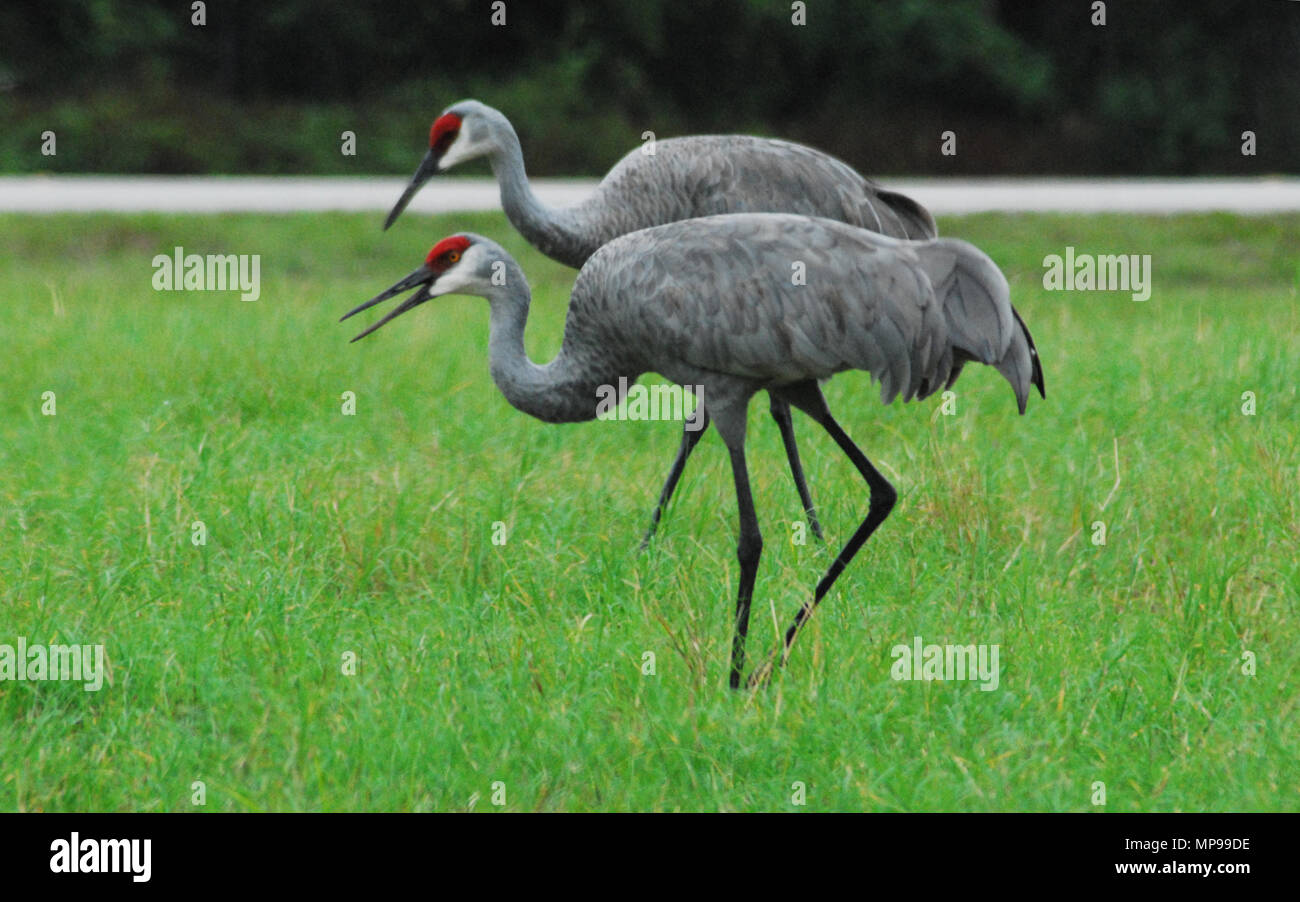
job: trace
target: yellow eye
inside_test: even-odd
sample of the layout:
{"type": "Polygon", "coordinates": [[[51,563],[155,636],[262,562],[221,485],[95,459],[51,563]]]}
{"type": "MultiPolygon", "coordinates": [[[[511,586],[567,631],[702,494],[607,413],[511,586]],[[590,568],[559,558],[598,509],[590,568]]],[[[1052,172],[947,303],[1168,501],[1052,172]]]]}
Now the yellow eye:
{"type": "Polygon", "coordinates": [[[448,255],[448,259],[451,263],[455,263],[459,261],[461,254],[457,251],[451,251],[448,255]]]}

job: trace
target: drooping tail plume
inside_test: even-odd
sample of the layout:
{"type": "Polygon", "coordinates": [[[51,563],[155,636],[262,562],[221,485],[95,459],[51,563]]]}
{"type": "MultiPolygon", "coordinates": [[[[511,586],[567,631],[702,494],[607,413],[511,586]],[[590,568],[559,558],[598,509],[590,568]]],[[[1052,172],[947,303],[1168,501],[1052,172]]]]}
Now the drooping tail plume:
{"type": "Polygon", "coordinates": [[[900,222],[905,229],[909,240],[927,240],[937,237],[938,233],[935,221],[928,210],[908,196],[883,189],[877,188],[876,194],[879,199],[900,222]]]}
{"type": "Polygon", "coordinates": [[[1010,302],[1007,282],[1000,270],[983,252],[966,242],[954,239],[938,239],[918,249],[918,254],[947,318],[956,361],[949,382],[954,381],[964,360],[974,360],[995,367],[1013,387],[1021,415],[1025,413],[1029,389],[1034,386],[1045,399],[1044,379],[1037,351],[1028,329],[1010,302]]]}

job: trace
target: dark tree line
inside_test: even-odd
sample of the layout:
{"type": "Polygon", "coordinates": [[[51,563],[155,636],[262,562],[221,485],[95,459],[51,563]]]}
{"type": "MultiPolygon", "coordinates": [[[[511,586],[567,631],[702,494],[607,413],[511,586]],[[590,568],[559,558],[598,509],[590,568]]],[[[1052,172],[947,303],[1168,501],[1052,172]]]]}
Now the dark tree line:
{"type": "Polygon", "coordinates": [[[530,166],[536,173],[600,173],[648,128],[659,133],[748,131],[808,140],[877,173],[1027,172],[1166,173],[1294,171],[1300,140],[1300,4],[1274,0],[1111,0],[1102,26],[1090,0],[805,0],[801,26],[789,0],[643,0],[601,3],[505,0],[506,26],[492,25],[492,0],[404,0],[374,5],[343,2],[209,0],[203,25],[194,25],[191,0],[47,0],[0,7],[0,168],[7,170],[373,172],[407,168],[430,118],[445,104],[470,95],[502,107],[524,135],[530,166]],[[59,135],[59,155],[41,159],[34,136],[49,127],[59,135]],[[342,127],[359,134],[357,158],[340,157],[337,138],[342,127]],[[956,133],[957,155],[942,155],[940,134],[956,133]],[[1256,133],[1257,156],[1243,156],[1241,134],[1256,133]]]}

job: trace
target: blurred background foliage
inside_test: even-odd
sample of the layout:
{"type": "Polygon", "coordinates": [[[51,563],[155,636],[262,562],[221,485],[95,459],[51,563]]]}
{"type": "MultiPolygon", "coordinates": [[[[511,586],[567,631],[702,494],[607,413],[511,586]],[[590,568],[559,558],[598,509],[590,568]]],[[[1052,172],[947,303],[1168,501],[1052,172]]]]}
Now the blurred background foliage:
{"type": "Polygon", "coordinates": [[[872,173],[952,174],[1165,174],[1295,172],[1300,139],[1300,3],[1277,0],[1111,0],[1104,28],[1091,25],[1092,0],[807,0],[806,26],[793,26],[789,0],[643,0],[602,3],[506,0],[506,27],[491,25],[491,0],[401,0],[375,5],[326,0],[210,0],[204,27],[191,24],[191,0],[46,0],[0,7],[0,172],[405,174],[418,160],[430,122],[444,106],[471,95],[503,110],[519,130],[532,175],[601,175],[649,129],[661,137],[684,133],[745,132],[785,137],[821,147],[872,173]],[[40,134],[57,133],[57,156],[40,155],[40,134]],[[1258,134],[1258,156],[1241,155],[1241,133],[1258,134]],[[958,134],[957,156],[939,153],[944,130],[958,134]],[[356,156],[339,153],[344,129],[357,134],[356,156]]]}

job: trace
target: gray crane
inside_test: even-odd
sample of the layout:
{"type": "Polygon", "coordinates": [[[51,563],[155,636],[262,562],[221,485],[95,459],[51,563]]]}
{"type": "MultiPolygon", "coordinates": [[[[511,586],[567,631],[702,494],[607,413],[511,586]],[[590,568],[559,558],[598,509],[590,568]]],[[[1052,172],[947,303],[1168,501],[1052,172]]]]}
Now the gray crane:
{"type": "MultiPolygon", "coordinates": [[[[518,135],[501,112],[472,99],[449,106],[431,126],[428,152],[384,224],[387,230],[431,176],[462,162],[487,157],[500,187],[502,206],[514,227],[542,254],[579,269],[597,249],[623,234],[671,222],[718,214],[752,212],[792,213],[830,218],[896,238],[923,239],[935,237],[938,231],[929,212],[906,196],[886,191],[841,161],[812,148],[780,140],[737,135],[668,138],[631,151],[607,174],[590,198],[571,208],[555,209],[540,203],[528,183],[518,135]]],[[[814,535],[823,536],[802,469],[788,403],[772,394],[770,409],[780,431],[797,491],[814,535]]],[[[682,441],[641,546],[647,546],[674,491],[689,456],[704,430],[683,429],[682,441]]]]}
{"type": "Polygon", "coordinates": [[[921,399],[953,383],[968,361],[992,365],[1011,383],[1022,415],[1031,385],[1045,397],[1042,371],[1032,337],[1010,302],[1007,282],[995,264],[974,246],[958,240],[899,241],[827,219],[778,214],[730,214],[682,221],[627,234],[606,244],[583,265],[572,292],[561,349],[551,362],[538,366],[526,356],[523,338],[532,295],[519,265],[496,243],[466,232],[435,244],[421,268],[344,316],[344,320],[400,293],[419,290],[352,340],[358,340],[433,297],[458,293],[484,297],[490,304],[489,364],[495,384],[513,407],[549,423],[594,420],[600,388],[653,371],[683,386],[700,386],[699,401],[729,450],[739,510],[739,579],[729,684],[740,687],[752,594],[762,543],[745,460],[746,411],[751,397],[762,389],[803,411],[826,430],[858,469],[869,488],[868,513],[798,613],[776,656],[752,673],[750,686],[765,681],[778,660],[783,665],[802,625],[841,573],[893,508],[897,493],[831,416],[818,382],[845,370],[862,369],[880,382],[882,401],[921,399]],[[791,284],[791,261],[806,263],[806,284],[791,284]]]}

